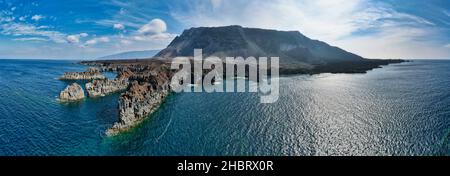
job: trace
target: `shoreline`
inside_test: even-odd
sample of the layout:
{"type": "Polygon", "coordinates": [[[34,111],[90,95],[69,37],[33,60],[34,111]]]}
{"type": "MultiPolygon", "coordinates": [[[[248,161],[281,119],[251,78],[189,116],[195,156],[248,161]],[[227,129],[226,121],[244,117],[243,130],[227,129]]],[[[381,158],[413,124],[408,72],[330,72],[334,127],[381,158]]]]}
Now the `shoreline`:
{"type": "MultiPolygon", "coordinates": [[[[114,136],[132,129],[141,123],[159,109],[164,102],[172,93],[170,86],[170,81],[175,71],[170,69],[170,60],[152,59],[132,59],[128,60],[105,60],[83,61],[77,63],[91,67],[95,67],[102,72],[113,72],[117,73],[116,79],[122,79],[128,81],[128,86],[119,96],[118,100],[119,104],[118,107],[119,113],[118,121],[105,131],[106,136],[114,136]]],[[[341,73],[348,74],[363,74],[371,70],[379,68],[386,65],[412,61],[406,60],[362,60],[364,61],[353,63],[334,63],[321,66],[311,70],[286,68],[280,67],[280,77],[299,75],[313,75],[325,73],[337,74],[341,73]]]]}

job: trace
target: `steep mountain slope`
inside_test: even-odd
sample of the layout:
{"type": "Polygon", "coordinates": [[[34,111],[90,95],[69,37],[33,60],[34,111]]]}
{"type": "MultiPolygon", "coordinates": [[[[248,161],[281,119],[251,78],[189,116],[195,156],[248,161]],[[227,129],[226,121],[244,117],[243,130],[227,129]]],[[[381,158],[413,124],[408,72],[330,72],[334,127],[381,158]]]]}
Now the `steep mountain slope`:
{"type": "Polygon", "coordinates": [[[232,57],[237,56],[241,56],[246,57],[251,56],[258,57],[263,56],[267,57],[276,56],[280,57],[280,65],[287,67],[306,67],[314,65],[319,65],[342,62],[356,62],[365,60],[364,58],[336,47],[331,46],[323,42],[311,39],[303,35],[297,31],[281,31],[251,28],[244,28],[240,26],[226,26],[224,27],[205,27],[193,28],[186,30],[172,41],[167,48],[159,52],[155,57],[170,58],[181,56],[193,56],[193,50],[196,48],[202,48],[204,57],[212,55],[222,57],[228,56],[232,57]]]}

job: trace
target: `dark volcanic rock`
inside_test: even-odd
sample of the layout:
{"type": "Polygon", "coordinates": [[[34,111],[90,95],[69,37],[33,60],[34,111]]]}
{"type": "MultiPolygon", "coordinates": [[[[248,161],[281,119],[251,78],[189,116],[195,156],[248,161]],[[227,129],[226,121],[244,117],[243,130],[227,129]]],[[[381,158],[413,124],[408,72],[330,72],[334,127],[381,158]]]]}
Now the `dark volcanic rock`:
{"type": "Polygon", "coordinates": [[[123,131],[125,131],[133,127],[142,121],[157,109],[164,100],[169,93],[169,89],[154,90],[152,84],[147,83],[140,84],[136,81],[131,84],[130,90],[120,96],[119,101],[119,122],[117,122],[105,132],[109,136],[115,135],[123,131]]]}
{"type": "Polygon", "coordinates": [[[87,71],[83,72],[69,72],[63,73],[65,74],[58,79],[65,80],[83,80],[102,79],[106,79],[106,77],[101,73],[99,69],[93,67],[89,67],[87,71]]]}
{"type": "Polygon", "coordinates": [[[109,136],[115,135],[123,131],[125,131],[133,127],[142,121],[157,109],[164,100],[166,96],[168,96],[171,90],[170,85],[171,77],[173,76],[173,72],[168,69],[168,65],[159,65],[155,67],[149,67],[141,72],[136,73],[128,78],[132,82],[128,90],[119,97],[119,122],[117,122],[105,133],[109,136]]]}
{"type": "Polygon", "coordinates": [[[122,71],[118,72],[117,79],[122,80],[128,80],[130,76],[131,77],[134,73],[129,69],[125,69],[122,71]]]}

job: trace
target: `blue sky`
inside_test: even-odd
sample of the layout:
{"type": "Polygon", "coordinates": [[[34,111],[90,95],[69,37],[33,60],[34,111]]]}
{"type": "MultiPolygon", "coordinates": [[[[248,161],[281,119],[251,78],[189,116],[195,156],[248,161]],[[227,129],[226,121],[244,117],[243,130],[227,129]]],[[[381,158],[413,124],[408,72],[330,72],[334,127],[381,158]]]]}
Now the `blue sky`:
{"type": "Polygon", "coordinates": [[[297,30],[309,37],[327,42],[368,58],[450,58],[450,0],[387,0],[383,1],[369,0],[230,0],[194,0],[190,1],[176,0],[137,0],[129,2],[125,0],[37,0],[33,1],[23,0],[0,0],[0,58],[87,59],[120,52],[138,50],[161,49],[168,45],[173,38],[181,33],[186,28],[202,26],[212,26],[235,25],[283,30],[297,30]]]}

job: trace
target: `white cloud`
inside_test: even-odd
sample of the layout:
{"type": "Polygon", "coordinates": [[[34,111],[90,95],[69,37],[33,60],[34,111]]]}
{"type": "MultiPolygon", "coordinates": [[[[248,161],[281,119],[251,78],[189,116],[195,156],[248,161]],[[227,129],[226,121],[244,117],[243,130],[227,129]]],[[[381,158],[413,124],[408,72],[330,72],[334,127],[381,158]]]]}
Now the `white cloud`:
{"type": "MultiPolygon", "coordinates": [[[[115,11],[111,11],[107,12],[110,17],[107,19],[92,21],[85,21],[87,22],[94,23],[98,25],[105,26],[109,27],[115,24],[123,24],[127,28],[138,29],[148,22],[150,18],[151,19],[155,18],[155,14],[151,12],[158,11],[154,9],[154,3],[149,3],[145,1],[136,1],[130,2],[126,0],[113,0],[109,1],[101,2],[109,6],[114,6],[120,10],[115,11]]],[[[167,2],[170,3],[172,2],[167,2]]]]}
{"type": "Polygon", "coordinates": [[[125,26],[123,24],[117,23],[113,25],[113,27],[114,29],[123,30],[125,29],[125,26]]]}
{"type": "Polygon", "coordinates": [[[0,23],[6,23],[11,22],[15,20],[15,17],[14,17],[12,12],[11,11],[3,10],[4,11],[0,10],[0,23]]]}
{"type": "Polygon", "coordinates": [[[80,36],[76,35],[71,35],[67,36],[67,41],[70,43],[79,43],[79,40],[80,36]]]}
{"type": "Polygon", "coordinates": [[[28,37],[24,38],[18,38],[12,39],[15,41],[47,41],[49,40],[45,38],[35,37],[28,37]]]}
{"type": "Polygon", "coordinates": [[[38,21],[45,18],[44,16],[40,15],[34,15],[30,18],[33,19],[31,20],[38,21]]]}
{"type": "Polygon", "coordinates": [[[165,47],[176,35],[167,32],[167,25],[163,20],[159,19],[154,19],[142,24],[138,26],[129,26],[123,23],[117,23],[113,20],[105,20],[101,21],[116,29],[124,29],[125,26],[130,27],[130,32],[126,35],[122,34],[105,36],[93,38],[84,42],[79,46],[85,50],[89,50],[93,52],[104,52],[104,55],[113,52],[136,50],[161,49],[165,47]],[[110,52],[105,52],[106,49],[110,52]],[[110,51],[113,49],[115,51],[110,51]]]}
{"type": "Polygon", "coordinates": [[[101,42],[109,42],[110,41],[108,37],[101,37],[97,39],[101,42]]]}
{"type": "Polygon", "coordinates": [[[87,37],[89,35],[86,33],[80,33],[79,35],[82,37],[87,37]]]}
{"type": "Polygon", "coordinates": [[[65,43],[66,41],[66,34],[62,33],[58,31],[46,30],[46,27],[42,28],[42,26],[38,27],[35,26],[30,24],[18,23],[8,23],[4,24],[0,24],[0,30],[1,28],[0,34],[6,35],[17,36],[28,36],[41,37],[46,38],[54,42],[59,43],[65,43]]]}
{"type": "Polygon", "coordinates": [[[166,32],[167,28],[166,24],[163,20],[159,19],[154,19],[142,26],[135,32],[130,36],[128,37],[130,40],[139,41],[155,41],[153,40],[165,41],[173,39],[176,35],[174,34],[168,33],[166,32]]]}
{"type": "Polygon", "coordinates": [[[99,38],[94,38],[85,42],[85,45],[94,45],[98,43],[105,43],[110,41],[111,40],[107,37],[97,37],[99,38]]]}
{"type": "Polygon", "coordinates": [[[190,2],[189,10],[183,9],[177,9],[171,12],[173,17],[186,24],[186,27],[236,25],[240,25],[248,27],[253,27],[284,30],[299,30],[303,33],[311,37],[325,40],[332,40],[352,33],[359,25],[354,23],[356,17],[353,13],[360,7],[360,0],[339,0],[331,1],[327,0],[305,1],[283,0],[259,0],[257,1],[222,1],[220,6],[211,7],[211,3],[204,3],[201,1],[190,2]]]}
{"type": "MultiPolygon", "coordinates": [[[[145,42],[156,42],[163,43],[163,45],[167,45],[173,38],[175,38],[176,34],[167,33],[166,30],[167,30],[167,26],[165,22],[163,20],[159,19],[154,19],[142,25],[137,27],[138,29],[134,31],[132,31],[129,35],[125,36],[121,34],[117,36],[111,36],[110,39],[114,41],[119,41],[116,43],[124,45],[137,44],[137,43],[146,45],[145,44],[145,42]]],[[[86,44],[95,44],[99,42],[97,40],[93,40],[86,44]]],[[[114,28],[122,28],[118,25],[114,25],[114,28]]],[[[122,23],[117,23],[120,24],[122,23]]]]}
{"type": "Polygon", "coordinates": [[[165,32],[167,29],[166,23],[163,20],[159,19],[153,19],[148,23],[144,25],[140,28],[139,28],[138,32],[141,34],[146,35],[159,34],[165,32]]]}
{"type": "Polygon", "coordinates": [[[175,6],[171,8],[171,15],[187,27],[212,26],[239,25],[250,27],[295,31],[299,31],[309,37],[323,41],[343,48],[360,55],[373,58],[408,57],[414,53],[418,56],[430,55],[429,57],[446,55],[439,44],[430,40],[417,42],[431,36],[436,36],[438,30],[432,30],[438,27],[429,20],[421,17],[397,11],[387,3],[365,0],[317,0],[313,1],[299,0],[265,0],[243,1],[217,1],[211,0],[210,4],[203,1],[191,1],[186,4],[188,8],[181,6],[175,6]],[[380,44],[373,44],[375,39],[380,44]],[[441,51],[435,51],[437,46],[441,51]],[[391,52],[386,52],[389,47],[391,52]],[[420,47],[426,47],[419,50],[420,47]]]}
{"type": "Polygon", "coordinates": [[[409,59],[414,58],[418,59],[435,58],[447,58],[450,54],[449,50],[442,49],[442,45],[437,42],[429,41],[414,40],[415,38],[419,38],[425,36],[432,36],[434,32],[418,28],[410,27],[402,27],[394,26],[392,27],[387,27],[377,34],[371,35],[358,36],[343,40],[336,41],[335,45],[341,46],[346,49],[364,56],[372,58],[402,58],[409,59]]]}
{"type": "Polygon", "coordinates": [[[444,45],[444,47],[449,48],[450,48],[450,43],[446,45],[444,45]]]}
{"type": "Polygon", "coordinates": [[[15,17],[0,17],[0,22],[11,22],[15,20],[15,17]]]}
{"type": "Polygon", "coordinates": [[[79,23],[84,22],[90,23],[92,22],[98,25],[110,27],[111,26],[115,27],[113,26],[116,24],[123,24],[125,26],[134,28],[138,28],[142,26],[142,25],[143,24],[134,22],[123,20],[125,21],[117,20],[105,19],[103,20],[90,21],[88,20],[84,21],[82,20],[78,20],[79,23]]]}
{"type": "MultiPolygon", "coordinates": [[[[113,0],[109,1],[102,2],[110,6],[114,6],[118,8],[118,11],[109,11],[111,18],[107,20],[101,20],[94,22],[100,25],[110,26],[116,23],[124,24],[127,27],[138,28],[142,26],[143,24],[147,23],[149,19],[153,19],[155,15],[153,12],[157,11],[154,9],[154,3],[149,3],[146,1],[136,1],[130,2],[127,0],[113,0]]],[[[167,3],[173,3],[172,1],[167,3]]]]}
{"type": "Polygon", "coordinates": [[[51,27],[47,26],[37,26],[36,29],[49,29],[51,27]]]}
{"type": "Polygon", "coordinates": [[[128,45],[132,44],[132,41],[128,40],[120,40],[120,43],[124,45],[128,45]]]}
{"type": "Polygon", "coordinates": [[[86,41],[85,45],[93,45],[97,43],[97,40],[93,39],[86,41]]]}
{"type": "Polygon", "coordinates": [[[86,37],[89,35],[86,33],[79,33],[81,34],[72,35],[68,35],[66,38],[69,43],[78,43],[80,42],[80,38],[82,37],[86,37]]]}
{"type": "Polygon", "coordinates": [[[25,21],[27,17],[28,16],[21,16],[20,18],[19,16],[19,21],[25,21]]]}

